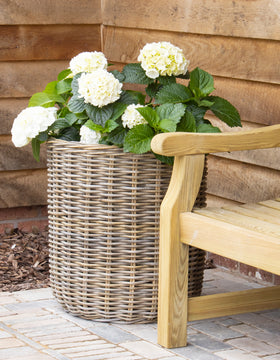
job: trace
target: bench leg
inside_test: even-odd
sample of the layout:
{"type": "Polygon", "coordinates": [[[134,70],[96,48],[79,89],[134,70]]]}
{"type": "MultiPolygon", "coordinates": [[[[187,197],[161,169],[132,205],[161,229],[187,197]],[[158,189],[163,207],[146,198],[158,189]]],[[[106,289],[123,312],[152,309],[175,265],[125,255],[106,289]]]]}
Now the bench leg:
{"type": "Polygon", "coordinates": [[[188,245],[181,243],[180,239],[179,222],[179,216],[181,211],[191,211],[197,195],[200,186],[204,165],[204,155],[193,155],[195,156],[176,157],[174,165],[173,172],[169,188],[161,206],[160,231],[160,244],[159,277],[158,338],[158,343],[163,346],[169,348],[186,346],[187,340],[187,320],[188,312],[187,308],[188,300],[188,255],[189,249],[188,245]]]}

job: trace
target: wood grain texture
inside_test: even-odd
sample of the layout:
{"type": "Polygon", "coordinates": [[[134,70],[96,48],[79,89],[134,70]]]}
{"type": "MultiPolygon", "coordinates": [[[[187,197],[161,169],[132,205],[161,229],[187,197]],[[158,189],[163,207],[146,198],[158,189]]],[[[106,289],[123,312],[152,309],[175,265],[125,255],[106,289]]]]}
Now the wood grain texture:
{"type": "MultiPolygon", "coordinates": [[[[257,268],[277,274],[280,274],[279,258],[280,254],[280,227],[278,224],[278,236],[269,234],[255,230],[251,230],[246,227],[227,222],[227,219],[215,218],[215,214],[211,215],[211,210],[202,212],[198,210],[197,213],[185,213],[181,214],[181,241],[186,244],[232,259],[257,268]]],[[[250,218],[247,218],[247,223],[250,222],[250,218]]]]}
{"type": "Polygon", "coordinates": [[[69,61],[39,61],[37,62],[27,61],[25,62],[0,62],[0,72],[2,75],[0,86],[0,97],[5,98],[14,98],[29,97],[36,92],[43,91],[48,82],[58,79],[57,78],[58,73],[69,66],[69,61]]]}
{"type": "Polygon", "coordinates": [[[123,62],[125,63],[136,62],[140,51],[147,42],[168,41],[183,49],[186,58],[190,60],[190,71],[198,66],[214,75],[231,78],[259,81],[280,84],[280,63],[278,59],[280,51],[280,42],[226,37],[200,35],[196,35],[187,33],[134,29],[111,27],[104,26],[104,52],[112,62],[123,62]]]}
{"type": "Polygon", "coordinates": [[[41,161],[37,162],[33,157],[31,144],[28,145],[21,148],[16,148],[12,142],[9,136],[7,139],[0,136],[0,172],[3,171],[30,169],[46,168],[46,150],[45,145],[41,145],[41,150],[40,157],[41,161]]]}
{"type": "Polygon", "coordinates": [[[226,159],[209,156],[208,161],[209,172],[208,175],[208,188],[207,192],[210,194],[231,200],[244,203],[272,199],[280,196],[280,172],[252,165],[226,159]]]}
{"type": "Polygon", "coordinates": [[[205,319],[249,312],[253,312],[277,308],[279,308],[280,296],[280,287],[277,286],[263,288],[246,290],[221,294],[217,294],[192,298],[190,298],[188,303],[189,311],[188,317],[189,321],[205,319]]]}
{"type": "Polygon", "coordinates": [[[24,99],[8,98],[10,99],[0,99],[0,135],[7,135],[11,133],[11,129],[12,127],[13,121],[20,111],[27,107],[29,99],[22,98],[24,99]]]}
{"type": "Polygon", "coordinates": [[[203,172],[204,164],[204,155],[184,157],[176,157],[174,164],[173,171],[169,187],[161,206],[160,225],[159,271],[159,288],[158,311],[158,341],[160,345],[167,347],[186,346],[187,305],[188,285],[188,248],[180,243],[179,224],[179,215],[181,211],[191,211],[199,190],[203,172]]]}
{"type": "Polygon", "coordinates": [[[45,1],[37,0],[0,0],[0,25],[35,24],[100,24],[102,19],[101,12],[101,4],[100,0],[85,0],[81,1],[77,0],[43,0],[45,1]]]}
{"type": "Polygon", "coordinates": [[[65,60],[70,59],[74,56],[83,51],[101,51],[101,42],[100,25],[47,25],[43,26],[35,25],[21,25],[19,26],[0,26],[0,33],[1,42],[0,49],[0,61],[33,60],[65,60]]]}
{"type": "Polygon", "coordinates": [[[151,29],[204,34],[252,38],[273,39],[275,40],[280,39],[280,27],[279,0],[260,0],[248,1],[242,0],[232,1],[218,0],[214,1],[210,0],[178,0],[174,1],[162,0],[163,1],[152,0],[147,3],[140,0],[104,0],[103,24],[121,27],[151,29]]]}
{"type": "Polygon", "coordinates": [[[245,130],[237,132],[211,133],[186,133],[182,132],[172,133],[165,133],[159,134],[153,138],[151,145],[153,151],[161,155],[172,156],[176,156],[196,154],[204,154],[218,152],[243,150],[262,149],[271,148],[280,146],[280,124],[277,125],[257,128],[258,129],[245,130]]]}
{"type": "Polygon", "coordinates": [[[0,193],[0,208],[17,207],[22,206],[43,205],[47,205],[47,174],[45,169],[39,169],[37,170],[29,170],[1,172],[0,193]]]}

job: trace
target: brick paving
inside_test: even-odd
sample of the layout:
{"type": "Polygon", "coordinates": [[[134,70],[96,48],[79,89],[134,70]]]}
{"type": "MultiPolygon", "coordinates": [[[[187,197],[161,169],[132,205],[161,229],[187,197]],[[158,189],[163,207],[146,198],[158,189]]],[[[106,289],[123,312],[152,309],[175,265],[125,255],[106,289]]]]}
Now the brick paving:
{"type": "MultiPolygon", "coordinates": [[[[7,360],[142,360],[146,359],[165,360],[255,360],[259,359],[268,360],[280,360],[280,309],[191,322],[188,331],[188,347],[173,349],[165,349],[157,344],[157,331],[156,324],[111,324],[81,319],[65,312],[52,296],[51,289],[47,288],[9,293],[0,293],[0,360],[7,360]]],[[[252,281],[219,269],[213,269],[205,271],[204,294],[211,294],[230,290],[235,291],[247,288],[256,288],[266,284],[252,281]]]]}

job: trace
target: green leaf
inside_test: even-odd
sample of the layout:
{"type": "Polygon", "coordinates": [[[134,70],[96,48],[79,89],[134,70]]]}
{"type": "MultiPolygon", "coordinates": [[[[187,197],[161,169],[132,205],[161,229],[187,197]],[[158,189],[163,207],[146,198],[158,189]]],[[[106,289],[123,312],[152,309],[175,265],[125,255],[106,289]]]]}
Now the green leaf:
{"type": "Polygon", "coordinates": [[[145,107],[135,109],[143,116],[143,117],[148,123],[150,126],[157,130],[159,125],[160,119],[160,118],[156,111],[153,109],[147,106],[145,107]]]}
{"type": "Polygon", "coordinates": [[[214,102],[210,109],[217,117],[231,127],[240,126],[242,126],[240,116],[237,110],[231,103],[224,99],[217,96],[211,96],[213,97],[209,97],[209,100],[214,102]]]}
{"type": "Polygon", "coordinates": [[[126,91],[131,97],[135,99],[136,102],[134,103],[138,104],[145,105],[145,95],[140,92],[131,90],[126,90],[126,91]]]}
{"type": "Polygon", "coordinates": [[[159,76],[157,79],[160,84],[164,85],[173,84],[171,83],[176,83],[176,77],[174,76],[159,76]]]}
{"type": "Polygon", "coordinates": [[[56,88],[58,94],[63,94],[71,91],[72,89],[71,85],[72,83],[72,79],[64,79],[66,80],[62,80],[57,83],[56,88]]]}
{"type": "Polygon", "coordinates": [[[124,142],[124,151],[127,152],[132,152],[138,154],[146,153],[147,152],[151,150],[151,141],[154,135],[154,131],[153,130],[149,125],[145,124],[141,124],[136,126],[129,130],[129,131],[125,137],[124,142]]]}
{"type": "Polygon", "coordinates": [[[71,70],[70,69],[66,69],[62,71],[58,74],[58,81],[60,81],[64,79],[69,75],[71,74],[71,70]]]}
{"type": "Polygon", "coordinates": [[[107,120],[109,120],[113,113],[113,106],[110,104],[101,108],[97,107],[94,106],[90,104],[86,104],[86,112],[91,120],[96,124],[100,125],[104,127],[107,120]]]}
{"type": "Polygon", "coordinates": [[[190,74],[190,79],[189,86],[192,91],[197,98],[198,98],[209,95],[214,89],[214,82],[213,78],[210,74],[203,70],[197,67],[197,68],[193,70],[190,74]]]}
{"type": "Polygon", "coordinates": [[[163,163],[168,165],[173,166],[174,162],[174,157],[165,156],[154,153],[153,153],[157,159],[161,161],[163,163]]]}
{"type": "Polygon", "coordinates": [[[40,160],[40,146],[41,142],[36,138],[33,138],[32,141],[32,147],[33,155],[36,161],[39,162],[40,160]]]}
{"type": "Polygon", "coordinates": [[[187,111],[186,112],[184,116],[178,125],[177,130],[177,131],[184,132],[196,132],[196,122],[195,118],[191,112],[187,111]]]}
{"type": "Polygon", "coordinates": [[[64,129],[63,129],[59,137],[61,139],[67,141],[79,141],[80,139],[79,131],[74,127],[69,127],[64,129]]]}
{"type": "Polygon", "coordinates": [[[126,129],[121,126],[119,126],[115,129],[107,136],[107,140],[108,142],[120,147],[122,147],[124,142],[124,139],[127,133],[127,129],[126,129]]]}
{"type": "Polygon", "coordinates": [[[77,114],[71,113],[69,113],[65,115],[65,119],[70,126],[74,124],[77,120],[79,118],[75,115],[77,114]]]}
{"type": "Polygon", "coordinates": [[[201,123],[203,124],[199,124],[197,128],[197,132],[202,133],[219,133],[221,132],[219,128],[218,127],[214,127],[213,125],[205,123],[201,123]]]}
{"type": "Polygon", "coordinates": [[[68,107],[71,112],[76,113],[80,113],[84,111],[86,106],[86,105],[83,98],[79,98],[75,96],[74,96],[69,100],[68,105],[68,107]]]}
{"type": "Polygon", "coordinates": [[[132,83],[148,85],[154,82],[154,80],[146,76],[146,74],[140,63],[131,63],[133,64],[128,64],[123,67],[123,69],[122,73],[125,77],[124,82],[128,83],[132,83]]]}
{"type": "Polygon", "coordinates": [[[110,133],[111,132],[116,129],[119,125],[116,121],[110,119],[108,120],[107,121],[104,128],[104,132],[110,133]]]}
{"type": "Polygon", "coordinates": [[[63,119],[59,119],[57,120],[51,125],[49,130],[51,131],[60,130],[66,128],[70,126],[68,122],[66,121],[68,120],[63,119]]]}
{"type": "Polygon", "coordinates": [[[170,103],[166,103],[166,104],[161,105],[155,109],[161,119],[170,119],[174,121],[177,124],[185,113],[186,105],[182,104],[183,103],[174,104],[170,103]]]}
{"type": "Polygon", "coordinates": [[[36,93],[30,98],[28,106],[31,107],[38,106],[49,107],[54,106],[55,102],[62,103],[64,102],[64,99],[59,95],[53,94],[49,94],[42,92],[38,92],[40,93],[36,93]]]}
{"type": "Polygon", "coordinates": [[[83,73],[79,73],[77,74],[73,77],[71,85],[73,93],[74,96],[78,96],[80,95],[78,91],[79,90],[79,86],[78,81],[82,74],[83,73]]]}
{"type": "Polygon", "coordinates": [[[48,83],[45,88],[43,92],[49,94],[57,94],[56,86],[57,86],[58,81],[53,81],[49,83],[48,83]]]}
{"type": "Polygon", "coordinates": [[[35,137],[41,142],[43,142],[47,141],[48,137],[49,137],[48,134],[49,130],[45,130],[47,131],[41,132],[35,137]]]}
{"type": "Polygon", "coordinates": [[[182,79],[186,79],[186,80],[190,79],[190,74],[188,70],[186,73],[187,74],[182,74],[175,76],[178,78],[182,79]]]}
{"type": "Polygon", "coordinates": [[[191,113],[194,117],[196,121],[196,122],[200,123],[199,122],[204,120],[204,117],[207,110],[207,108],[200,107],[195,104],[191,104],[187,106],[187,111],[191,113]]]}
{"type": "Polygon", "coordinates": [[[104,132],[104,128],[100,125],[95,124],[90,118],[84,125],[88,127],[89,129],[100,132],[104,132]]]}
{"type": "Polygon", "coordinates": [[[176,130],[176,122],[173,121],[175,120],[169,119],[162,119],[159,123],[159,128],[164,132],[175,132],[176,130]]]}
{"type": "Polygon", "coordinates": [[[111,116],[110,115],[110,120],[116,120],[123,114],[127,107],[127,104],[124,104],[120,102],[116,102],[118,103],[114,103],[113,110],[113,112],[111,116]]]}
{"type": "Polygon", "coordinates": [[[209,108],[215,103],[208,100],[204,100],[206,99],[199,101],[198,99],[197,103],[199,107],[205,107],[209,108]]]}
{"type": "Polygon", "coordinates": [[[112,73],[116,79],[117,79],[121,82],[123,82],[125,78],[125,77],[122,73],[117,70],[111,70],[113,71],[109,71],[112,73]]]}
{"type": "Polygon", "coordinates": [[[192,95],[190,90],[185,86],[181,84],[170,84],[172,85],[167,85],[162,87],[158,92],[155,99],[155,102],[160,104],[169,103],[177,103],[186,102],[192,98],[192,95]]]}
{"type": "Polygon", "coordinates": [[[145,90],[147,95],[151,98],[155,98],[157,93],[162,86],[156,83],[152,83],[148,85],[145,90]]]}
{"type": "Polygon", "coordinates": [[[119,102],[127,105],[134,104],[138,104],[138,100],[136,98],[126,91],[123,91],[119,100],[118,99],[118,104],[119,102]]]}

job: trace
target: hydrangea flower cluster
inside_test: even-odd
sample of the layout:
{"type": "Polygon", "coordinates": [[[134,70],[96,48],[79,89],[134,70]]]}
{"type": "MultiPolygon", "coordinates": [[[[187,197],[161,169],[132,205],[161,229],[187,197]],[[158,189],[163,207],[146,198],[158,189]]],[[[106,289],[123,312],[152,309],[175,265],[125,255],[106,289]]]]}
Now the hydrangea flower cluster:
{"type": "Polygon", "coordinates": [[[98,70],[104,70],[106,69],[108,65],[107,60],[103,53],[101,52],[93,51],[95,52],[83,52],[72,58],[70,62],[69,67],[70,68],[73,75],[83,72],[89,73],[98,70]]]}
{"type": "Polygon", "coordinates": [[[78,80],[79,87],[78,91],[80,96],[84,98],[85,103],[89,103],[93,105],[98,107],[102,107],[118,100],[120,97],[122,85],[113,75],[105,70],[97,70],[90,73],[83,73],[78,80]]]}
{"type": "Polygon", "coordinates": [[[141,63],[142,68],[145,70],[147,77],[154,79],[160,76],[171,76],[171,75],[175,76],[182,75],[186,74],[189,65],[189,61],[184,56],[183,51],[179,48],[168,42],[160,42],[156,43],[154,42],[145,45],[143,49],[140,52],[138,59],[141,63]]]}
{"type": "Polygon", "coordinates": [[[122,123],[124,127],[129,127],[127,128],[131,129],[136,126],[142,124],[147,124],[147,122],[144,118],[136,109],[138,108],[145,107],[142,105],[138,105],[132,104],[128,106],[122,116],[122,123]]]}
{"type": "MultiPolygon", "coordinates": [[[[12,129],[12,140],[17,147],[26,146],[31,140],[34,158],[39,161],[40,144],[52,137],[69,141],[79,141],[84,144],[95,144],[99,143],[119,146],[126,152],[141,154],[151,151],[151,140],[157,133],[180,131],[203,132],[220,132],[218,128],[213,126],[204,116],[209,110],[221,120],[230,126],[241,126],[240,117],[237,110],[226,100],[216,96],[209,96],[214,89],[214,81],[212,76],[204,70],[196,68],[190,72],[188,70],[189,62],[185,57],[182,50],[169,42],[153,42],[144,46],[139,55],[138,63],[125,65],[121,71],[110,69],[106,58],[102,52],[83,52],[72,58],[68,68],[59,74],[57,80],[50,83],[43,92],[37,93],[31,97],[28,108],[22,111],[14,121],[12,129]],[[129,90],[123,89],[123,83],[145,85],[145,91],[129,90]],[[177,77],[189,81],[187,85],[177,82],[177,77]]],[[[170,158],[166,159],[158,156],[161,161],[171,163],[170,158]]]]}
{"type": "Polygon", "coordinates": [[[101,133],[97,131],[91,129],[85,125],[83,125],[80,129],[80,133],[81,139],[80,137],[80,142],[84,144],[98,144],[101,138],[101,133]]]}
{"type": "Polygon", "coordinates": [[[45,107],[38,106],[27,108],[21,111],[14,121],[11,132],[12,134],[12,141],[16,147],[21,147],[26,145],[41,132],[47,130],[49,126],[53,124],[57,119],[57,108],[53,107],[43,108],[45,107]]]}

